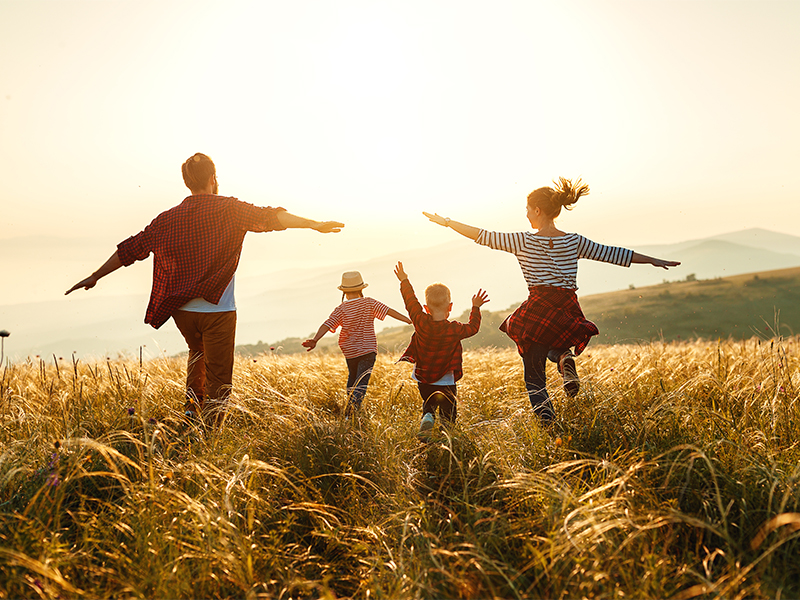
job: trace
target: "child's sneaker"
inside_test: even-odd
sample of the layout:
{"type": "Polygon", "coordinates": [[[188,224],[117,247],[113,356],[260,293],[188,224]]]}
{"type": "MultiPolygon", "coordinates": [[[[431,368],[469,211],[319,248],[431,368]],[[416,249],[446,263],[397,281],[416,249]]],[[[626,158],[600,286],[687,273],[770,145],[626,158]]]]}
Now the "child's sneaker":
{"type": "Polygon", "coordinates": [[[434,426],[435,421],[435,417],[433,413],[425,413],[422,420],[420,428],[419,437],[422,439],[428,439],[432,430],[434,426]]]}
{"type": "Polygon", "coordinates": [[[580,381],[577,372],[573,353],[568,350],[561,355],[558,362],[558,369],[563,378],[563,386],[566,393],[569,397],[574,397],[578,394],[580,387],[580,381]]]}

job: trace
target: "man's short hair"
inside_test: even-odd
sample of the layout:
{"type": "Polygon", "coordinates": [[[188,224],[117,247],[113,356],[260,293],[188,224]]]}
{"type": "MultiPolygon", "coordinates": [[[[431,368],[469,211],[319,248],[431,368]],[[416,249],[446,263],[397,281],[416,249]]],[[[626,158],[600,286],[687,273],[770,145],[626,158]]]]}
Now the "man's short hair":
{"type": "Polygon", "coordinates": [[[193,193],[203,189],[208,182],[211,176],[215,175],[215,166],[212,160],[207,155],[200,153],[196,153],[182,164],[182,173],[185,184],[193,193]]]}
{"type": "Polygon", "coordinates": [[[441,283],[435,283],[428,286],[425,291],[426,304],[430,308],[447,308],[451,301],[451,295],[448,287],[441,283]]]}

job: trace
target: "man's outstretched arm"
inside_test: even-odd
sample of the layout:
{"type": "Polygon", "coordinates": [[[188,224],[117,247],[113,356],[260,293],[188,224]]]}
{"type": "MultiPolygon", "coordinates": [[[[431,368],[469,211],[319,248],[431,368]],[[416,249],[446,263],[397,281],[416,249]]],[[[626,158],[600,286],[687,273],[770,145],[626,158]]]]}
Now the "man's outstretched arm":
{"type": "Polygon", "coordinates": [[[339,233],[345,224],[335,221],[325,221],[321,222],[297,216],[285,211],[281,211],[277,213],[277,218],[281,225],[286,228],[307,228],[312,229],[321,233],[339,233]]]}
{"type": "Polygon", "coordinates": [[[92,275],[77,283],[64,294],[66,295],[77,289],[82,288],[88,290],[95,286],[98,280],[123,266],[117,251],[115,251],[113,255],[96,271],[92,275]]]}

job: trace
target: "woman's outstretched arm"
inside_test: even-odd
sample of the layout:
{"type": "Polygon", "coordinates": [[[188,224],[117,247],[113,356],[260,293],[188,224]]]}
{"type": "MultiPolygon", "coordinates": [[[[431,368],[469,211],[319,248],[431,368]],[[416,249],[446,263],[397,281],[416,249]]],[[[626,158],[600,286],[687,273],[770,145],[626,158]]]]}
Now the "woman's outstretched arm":
{"type": "Polygon", "coordinates": [[[481,232],[481,229],[443,217],[433,212],[433,214],[423,211],[423,214],[431,221],[439,225],[450,228],[469,239],[476,240],[481,232]]]}
{"type": "Polygon", "coordinates": [[[650,264],[656,267],[660,267],[666,269],[677,266],[681,264],[679,261],[672,261],[651,257],[634,252],[632,256],[632,263],[641,264],[650,264]]]}

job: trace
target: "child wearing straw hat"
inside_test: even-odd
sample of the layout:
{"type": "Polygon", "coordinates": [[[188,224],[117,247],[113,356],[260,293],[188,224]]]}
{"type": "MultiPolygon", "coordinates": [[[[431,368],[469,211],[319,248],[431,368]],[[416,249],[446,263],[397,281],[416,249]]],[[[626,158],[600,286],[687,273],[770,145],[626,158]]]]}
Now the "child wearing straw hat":
{"type": "Polygon", "coordinates": [[[335,308],[327,320],[321,325],[313,338],[305,340],[302,344],[309,351],[313,350],[318,342],[328,331],[335,332],[337,328],[341,327],[338,343],[347,363],[348,369],[347,391],[348,399],[347,414],[351,414],[359,409],[366,392],[377,354],[377,341],[374,326],[374,319],[382,320],[388,315],[409,325],[412,321],[405,315],[370,297],[364,297],[362,290],[368,286],[358,271],[343,272],[341,285],[337,288],[343,292],[341,304],[335,308]]]}

